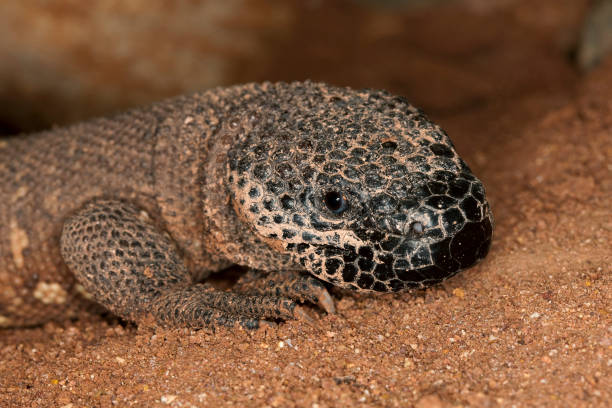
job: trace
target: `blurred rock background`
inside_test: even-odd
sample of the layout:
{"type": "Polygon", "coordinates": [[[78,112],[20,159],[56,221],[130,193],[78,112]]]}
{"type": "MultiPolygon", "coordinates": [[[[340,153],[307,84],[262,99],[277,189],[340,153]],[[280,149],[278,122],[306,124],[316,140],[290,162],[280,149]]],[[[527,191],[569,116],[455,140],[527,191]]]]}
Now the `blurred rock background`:
{"type": "Polygon", "coordinates": [[[130,1],[102,0],[87,2],[75,0],[0,1],[0,132],[7,134],[59,125],[141,104],[180,93],[250,81],[314,79],[339,85],[385,88],[408,97],[434,116],[461,114],[467,109],[489,103],[494,99],[511,98],[516,92],[545,92],[563,83],[571,83],[576,73],[569,56],[579,37],[580,25],[590,4],[589,0],[385,0],[223,0],[134,0],[130,1]],[[559,58],[567,58],[567,65],[559,67],[559,58]]]}

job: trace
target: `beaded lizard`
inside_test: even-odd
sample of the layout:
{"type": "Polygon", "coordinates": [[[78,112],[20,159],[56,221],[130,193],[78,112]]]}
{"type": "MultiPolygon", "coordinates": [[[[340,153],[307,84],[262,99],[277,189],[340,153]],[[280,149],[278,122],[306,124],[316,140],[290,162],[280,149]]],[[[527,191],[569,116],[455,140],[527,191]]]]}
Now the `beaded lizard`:
{"type": "Polygon", "coordinates": [[[93,299],[118,316],[138,323],[152,318],[159,325],[196,327],[237,326],[255,328],[266,322],[308,317],[298,302],[313,302],[332,314],[335,305],[327,290],[329,284],[358,291],[391,292],[438,283],[485,257],[491,243],[493,220],[483,186],[456,152],[447,134],[404,99],[382,91],[339,88],[309,81],[301,83],[263,83],[221,88],[180,97],[118,115],[0,141],[0,327],[33,325],[66,316],[86,298],[93,299]],[[215,289],[204,281],[208,275],[234,264],[250,268],[231,291],[215,289]]]}

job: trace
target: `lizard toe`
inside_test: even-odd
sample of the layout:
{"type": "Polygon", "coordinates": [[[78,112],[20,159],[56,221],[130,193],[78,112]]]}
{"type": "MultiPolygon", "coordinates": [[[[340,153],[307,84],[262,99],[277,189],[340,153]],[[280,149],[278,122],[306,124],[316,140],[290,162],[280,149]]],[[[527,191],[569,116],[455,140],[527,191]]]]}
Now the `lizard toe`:
{"type": "Polygon", "coordinates": [[[324,283],[309,275],[294,271],[278,271],[269,273],[251,270],[240,279],[234,287],[234,291],[251,295],[257,295],[279,297],[291,299],[295,301],[311,303],[317,305],[329,314],[334,314],[336,310],[334,302],[324,283]]]}

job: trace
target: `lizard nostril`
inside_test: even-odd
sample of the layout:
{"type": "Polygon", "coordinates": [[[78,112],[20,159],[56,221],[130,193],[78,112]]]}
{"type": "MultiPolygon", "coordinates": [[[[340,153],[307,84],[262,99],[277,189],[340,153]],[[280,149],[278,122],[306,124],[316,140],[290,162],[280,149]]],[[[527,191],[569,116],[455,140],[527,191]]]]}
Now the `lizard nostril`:
{"type": "Polygon", "coordinates": [[[418,236],[422,235],[424,231],[424,227],[422,223],[417,221],[412,223],[411,223],[409,227],[409,235],[414,236],[418,236]]]}

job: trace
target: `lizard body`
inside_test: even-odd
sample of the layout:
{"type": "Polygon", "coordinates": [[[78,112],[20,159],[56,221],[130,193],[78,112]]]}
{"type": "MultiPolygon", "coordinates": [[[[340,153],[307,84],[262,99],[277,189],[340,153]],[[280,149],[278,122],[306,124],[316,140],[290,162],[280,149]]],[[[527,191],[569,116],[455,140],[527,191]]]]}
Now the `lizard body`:
{"type": "Polygon", "coordinates": [[[0,141],[0,327],[30,325],[63,317],[89,296],[123,318],[138,322],[151,316],[160,324],[197,327],[240,324],[251,329],[266,320],[305,317],[296,300],[317,302],[330,312],[334,306],[322,282],[362,291],[390,292],[437,283],[485,257],[490,245],[493,221],[482,184],[457,155],[447,134],[404,100],[381,91],[359,91],[308,82],[302,83],[253,84],[217,89],[181,97],[115,116],[0,141]],[[234,263],[252,268],[232,292],[222,292],[200,283],[205,277],[234,263]]]}

